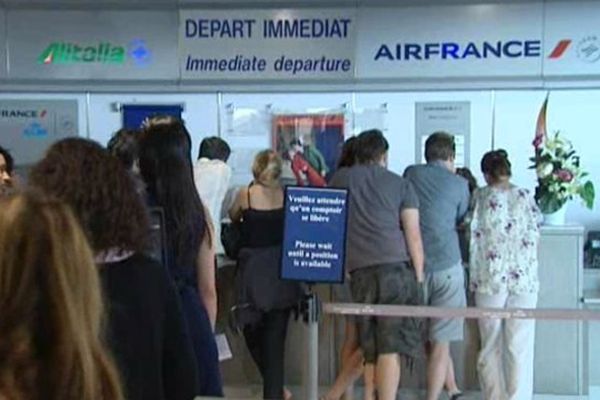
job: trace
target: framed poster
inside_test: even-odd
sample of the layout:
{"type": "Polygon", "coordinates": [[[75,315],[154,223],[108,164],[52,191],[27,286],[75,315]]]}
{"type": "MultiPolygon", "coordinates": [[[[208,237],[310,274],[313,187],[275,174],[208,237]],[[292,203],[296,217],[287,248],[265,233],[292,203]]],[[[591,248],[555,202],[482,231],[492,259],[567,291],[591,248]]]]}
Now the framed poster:
{"type": "Polygon", "coordinates": [[[308,168],[304,168],[305,176],[297,172],[297,168],[292,169],[298,185],[323,186],[322,182],[326,182],[335,170],[344,140],[344,133],[345,119],[343,113],[335,114],[309,114],[275,115],[272,120],[272,148],[281,155],[286,164],[291,164],[295,167],[300,159],[302,165],[308,164],[308,168]],[[320,176],[320,180],[314,175],[313,171],[320,176]]]}

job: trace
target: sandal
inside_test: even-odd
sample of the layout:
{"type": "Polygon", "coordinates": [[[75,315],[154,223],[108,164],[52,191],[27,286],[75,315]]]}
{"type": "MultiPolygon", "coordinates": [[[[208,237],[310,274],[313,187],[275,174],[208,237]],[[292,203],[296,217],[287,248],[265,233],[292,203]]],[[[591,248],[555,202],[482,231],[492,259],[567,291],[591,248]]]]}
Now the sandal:
{"type": "Polygon", "coordinates": [[[453,394],[448,394],[450,400],[458,400],[460,398],[464,397],[464,393],[460,391],[453,394]]]}

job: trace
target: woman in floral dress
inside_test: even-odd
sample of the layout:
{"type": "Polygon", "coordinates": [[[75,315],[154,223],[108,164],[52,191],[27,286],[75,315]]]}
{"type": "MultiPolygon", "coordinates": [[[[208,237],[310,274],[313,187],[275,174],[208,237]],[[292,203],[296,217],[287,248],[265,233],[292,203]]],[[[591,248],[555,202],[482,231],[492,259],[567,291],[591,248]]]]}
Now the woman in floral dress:
{"type": "MultiPolygon", "coordinates": [[[[471,226],[470,250],[471,288],[474,292],[477,306],[488,308],[536,308],[539,285],[537,251],[539,239],[539,222],[540,214],[533,198],[527,190],[515,186],[510,183],[511,165],[504,149],[485,153],[480,166],[488,184],[474,193],[475,206],[471,226]]],[[[535,321],[519,319],[480,319],[479,324],[482,346],[478,361],[478,371],[485,400],[527,400],[532,398],[533,388],[533,361],[535,321]]]]}

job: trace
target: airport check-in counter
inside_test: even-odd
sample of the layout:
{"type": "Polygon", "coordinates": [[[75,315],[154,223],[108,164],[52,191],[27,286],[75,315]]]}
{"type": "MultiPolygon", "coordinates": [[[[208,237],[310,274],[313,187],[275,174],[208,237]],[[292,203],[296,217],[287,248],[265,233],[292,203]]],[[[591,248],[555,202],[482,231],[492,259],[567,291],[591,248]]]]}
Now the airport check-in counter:
{"type": "MultiPolygon", "coordinates": [[[[587,394],[588,386],[600,385],[600,365],[600,358],[590,350],[599,346],[593,343],[592,337],[600,338],[600,323],[589,323],[574,321],[538,321],[536,325],[536,336],[534,370],[534,383],[535,393],[552,394],[565,396],[587,394]]],[[[584,228],[580,226],[565,226],[555,227],[543,226],[541,232],[541,239],[539,251],[539,265],[540,287],[538,308],[569,309],[576,310],[583,308],[584,286],[583,254],[584,228]]],[[[242,335],[235,334],[227,326],[227,313],[233,302],[233,288],[235,265],[229,261],[218,269],[218,286],[220,302],[218,326],[226,331],[233,353],[233,359],[223,362],[222,367],[225,386],[231,388],[243,388],[254,387],[254,393],[244,393],[256,395],[261,383],[260,376],[246,348],[242,335]]],[[[319,377],[321,386],[328,386],[333,382],[339,363],[339,351],[343,338],[343,318],[339,316],[323,315],[319,329],[319,377]]],[[[476,320],[467,320],[465,324],[465,341],[452,344],[451,348],[459,386],[467,390],[478,390],[476,363],[479,346],[479,339],[476,320]]],[[[287,342],[286,365],[287,384],[293,387],[302,384],[302,361],[305,354],[302,323],[291,320],[287,342]]],[[[404,368],[401,383],[402,387],[425,388],[425,359],[418,359],[411,372],[404,368]]],[[[331,289],[327,286],[319,286],[317,291],[324,302],[331,300],[331,289]]],[[[596,276],[596,304],[589,307],[600,307],[600,270],[596,276]]]]}

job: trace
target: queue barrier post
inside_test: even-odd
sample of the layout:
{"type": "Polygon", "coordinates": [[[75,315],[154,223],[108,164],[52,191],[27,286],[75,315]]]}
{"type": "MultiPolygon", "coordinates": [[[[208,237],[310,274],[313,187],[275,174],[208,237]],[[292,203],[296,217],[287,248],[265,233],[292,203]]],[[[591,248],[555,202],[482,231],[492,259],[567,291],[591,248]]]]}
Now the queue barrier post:
{"type": "Polygon", "coordinates": [[[305,326],[304,333],[305,350],[303,368],[303,394],[302,398],[308,400],[318,400],[318,350],[319,344],[318,327],[321,311],[321,306],[319,298],[312,290],[312,286],[308,285],[308,290],[301,303],[301,312],[305,326]]]}

